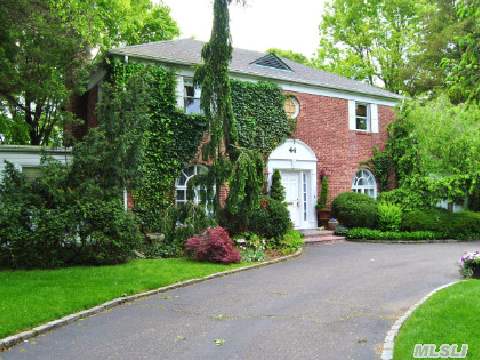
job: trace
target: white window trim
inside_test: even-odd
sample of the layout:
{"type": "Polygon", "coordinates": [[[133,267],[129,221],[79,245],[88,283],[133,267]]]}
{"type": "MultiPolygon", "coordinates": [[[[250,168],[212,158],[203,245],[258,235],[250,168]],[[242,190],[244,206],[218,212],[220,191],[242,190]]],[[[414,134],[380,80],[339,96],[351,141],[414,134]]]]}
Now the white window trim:
{"type": "Polygon", "coordinates": [[[348,109],[349,125],[349,129],[357,132],[370,133],[379,133],[379,127],[378,104],[366,102],[364,101],[348,100],[348,109]],[[357,104],[366,105],[367,107],[367,129],[361,129],[357,128],[357,121],[356,106],[357,104]]]}
{"type": "Polygon", "coordinates": [[[357,171],[354,175],[352,182],[352,191],[354,192],[366,194],[370,196],[369,192],[373,189],[373,198],[376,199],[378,194],[377,189],[377,185],[375,177],[370,170],[363,168],[357,171]],[[366,185],[358,185],[357,179],[364,178],[366,185]],[[373,180],[373,183],[369,182],[369,180],[373,180]],[[357,176],[360,174],[362,176],[357,176]]]}

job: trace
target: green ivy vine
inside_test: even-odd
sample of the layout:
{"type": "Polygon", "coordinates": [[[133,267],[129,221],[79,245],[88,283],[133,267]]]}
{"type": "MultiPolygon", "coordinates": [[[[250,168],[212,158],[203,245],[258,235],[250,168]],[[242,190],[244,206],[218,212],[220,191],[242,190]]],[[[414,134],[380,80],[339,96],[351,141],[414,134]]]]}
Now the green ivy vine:
{"type": "Polygon", "coordinates": [[[265,157],[286,139],[290,134],[292,130],[292,124],[284,110],[284,106],[285,97],[280,87],[273,83],[269,82],[249,82],[234,80],[231,82],[233,102],[233,110],[235,115],[239,145],[245,148],[259,151],[265,157]]]}
{"type": "Polygon", "coordinates": [[[148,88],[150,96],[148,109],[150,120],[145,132],[143,140],[144,149],[139,190],[134,193],[135,209],[139,214],[147,230],[156,231],[162,227],[160,223],[166,210],[175,204],[175,181],[184,167],[192,161],[198,149],[205,129],[204,117],[197,115],[188,115],[176,109],[176,100],[175,93],[176,83],[175,74],[160,66],[131,63],[126,64],[116,59],[111,60],[111,75],[117,87],[121,88],[130,76],[134,73],[143,72],[145,84],[148,88]]]}
{"type": "MultiPolygon", "coordinates": [[[[202,115],[187,114],[177,109],[175,73],[159,65],[132,62],[124,63],[120,58],[110,58],[109,63],[109,77],[119,91],[123,89],[130,76],[134,74],[142,73],[144,81],[150,95],[148,110],[150,119],[144,135],[144,150],[139,190],[134,193],[135,209],[143,220],[146,230],[155,231],[161,228],[160,223],[166,210],[175,205],[175,181],[183,168],[190,164],[199,150],[203,134],[207,131],[206,118],[202,115]]],[[[280,87],[272,83],[266,82],[253,83],[234,80],[231,84],[233,97],[232,102],[234,116],[239,148],[247,152],[244,159],[237,164],[226,159],[217,159],[223,166],[216,166],[206,175],[199,175],[189,181],[187,193],[191,195],[193,186],[205,186],[208,191],[201,193],[206,195],[202,202],[214,203],[215,192],[213,188],[216,181],[227,182],[232,185],[233,194],[238,193],[238,198],[232,203],[242,203],[247,194],[243,194],[242,185],[248,179],[233,179],[232,174],[233,167],[243,166],[247,158],[254,161],[258,165],[257,160],[266,158],[272,150],[284,141],[291,132],[292,126],[283,108],[285,98],[280,87]]],[[[263,173],[255,182],[263,180],[263,173]]],[[[241,170],[236,175],[244,174],[241,170]]]]}

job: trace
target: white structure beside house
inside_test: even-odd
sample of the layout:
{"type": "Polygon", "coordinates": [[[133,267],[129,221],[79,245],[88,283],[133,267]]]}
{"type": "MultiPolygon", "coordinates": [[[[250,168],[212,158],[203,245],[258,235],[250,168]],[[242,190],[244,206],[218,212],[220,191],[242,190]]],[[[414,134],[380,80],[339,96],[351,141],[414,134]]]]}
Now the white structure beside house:
{"type": "Polygon", "coordinates": [[[27,178],[35,178],[39,174],[41,167],[41,159],[43,154],[46,154],[56,160],[65,163],[69,161],[71,157],[71,150],[68,148],[47,148],[39,146],[23,145],[0,145],[0,178],[3,177],[3,173],[6,166],[6,162],[12,163],[16,169],[24,173],[27,178]]]}

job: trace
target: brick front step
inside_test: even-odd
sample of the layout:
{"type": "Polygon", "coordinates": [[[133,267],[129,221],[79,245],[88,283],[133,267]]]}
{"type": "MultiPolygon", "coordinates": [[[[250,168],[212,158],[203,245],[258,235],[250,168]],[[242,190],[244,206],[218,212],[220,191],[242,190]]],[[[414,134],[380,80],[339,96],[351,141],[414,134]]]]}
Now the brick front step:
{"type": "Polygon", "coordinates": [[[343,241],[345,240],[345,238],[340,236],[336,236],[332,235],[333,236],[325,236],[314,238],[306,238],[305,241],[305,245],[312,245],[316,244],[329,243],[343,241]]]}
{"type": "Polygon", "coordinates": [[[335,235],[333,231],[325,230],[314,229],[312,230],[305,230],[301,231],[304,235],[305,244],[310,245],[326,243],[330,243],[345,240],[345,238],[340,236],[335,235]]]}
{"type": "Polygon", "coordinates": [[[301,230],[301,231],[303,234],[305,239],[322,237],[323,236],[330,236],[334,235],[334,232],[333,231],[325,230],[320,230],[314,229],[312,230],[301,230]]]}

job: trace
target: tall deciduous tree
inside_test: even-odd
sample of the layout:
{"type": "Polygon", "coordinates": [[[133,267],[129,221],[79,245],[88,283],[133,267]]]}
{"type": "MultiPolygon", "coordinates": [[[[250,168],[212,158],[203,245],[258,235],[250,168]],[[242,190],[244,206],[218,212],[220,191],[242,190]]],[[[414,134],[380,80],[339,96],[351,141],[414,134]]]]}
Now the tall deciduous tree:
{"type": "MultiPolygon", "coordinates": [[[[120,44],[134,44],[147,40],[157,40],[170,39],[179,34],[175,23],[169,16],[168,9],[152,5],[149,0],[114,0],[110,1],[96,0],[5,0],[0,3],[0,22],[2,26],[0,33],[0,109],[2,113],[0,126],[9,130],[21,117],[27,126],[30,144],[49,144],[61,131],[63,122],[69,120],[71,116],[64,108],[73,91],[81,91],[87,79],[90,67],[96,62],[107,49],[120,44]]],[[[16,140],[12,135],[9,140],[16,140]]]]}
{"type": "Polygon", "coordinates": [[[421,14],[429,6],[425,1],[409,0],[333,0],[326,8],[320,27],[321,39],[315,62],[316,66],[348,77],[368,81],[371,85],[383,83],[386,88],[396,93],[403,91],[406,87],[405,83],[409,78],[409,67],[412,56],[420,52],[418,47],[419,39],[422,35],[421,14]]]}
{"type": "Polygon", "coordinates": [[[453,38],[458,49],[458,57],[444,58],[444,68],[448,72],[447,82],[450,97],[456,102],[473,101],[480,102],[480,0],[461,0],[456,2],[456,9],[458,17],[458,23],[462,30],[453,38]]]}
{"type": "Polygon", "coordinates": [[[277,48],[271,48],[266,50],[266,52],[270,54],[273,54],[277,56],[286,58],[298,63],[303,64],[311,67],[311,63],[308,57],[300,53],[297,53],[291,50],[285,50],[277,48]]]}

